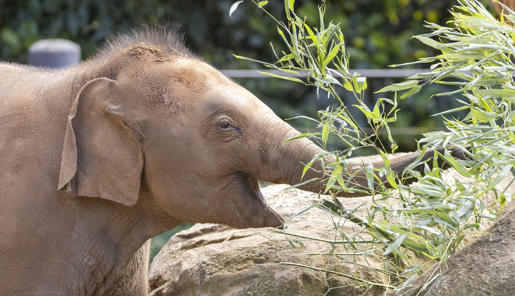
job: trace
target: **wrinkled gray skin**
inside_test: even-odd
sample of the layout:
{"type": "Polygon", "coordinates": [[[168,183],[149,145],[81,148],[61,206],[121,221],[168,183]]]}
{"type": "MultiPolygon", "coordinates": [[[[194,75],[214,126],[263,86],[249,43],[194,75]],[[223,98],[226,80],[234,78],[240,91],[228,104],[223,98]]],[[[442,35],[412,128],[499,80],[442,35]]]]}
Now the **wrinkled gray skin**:
{"type": "MultiPolygon", "coordinates": [[[[71,69],[52,71],[10,64],[0,64],[0,243],[0,295],[143,295],[147,294],[146,273],[148,262],[148,239],[170,229],[184,221],[223,223],[237,228],[280,226],[283,220],[263,202],[257,180],[293,184],[299,183],[303,165],[323,151],[307,139],[284,142],[299,133],[280,119],[255,96],[185,50],[173,35],[146,32],[123,38],[96,58],[71,69]]],[[[415,158],[416,153],[393,159],[393,166],[398,173],[415,158]]],[[[325,183],[317,182],[301,188],[319,192],[325,183]]],[[[361,162],[349,160],[349,166],[362,176],[361,162]]],[[[306,179],[320,176],[313,170],[306,179]]],[[[358,178],[364,187],[366,180],[358,178]]]]}

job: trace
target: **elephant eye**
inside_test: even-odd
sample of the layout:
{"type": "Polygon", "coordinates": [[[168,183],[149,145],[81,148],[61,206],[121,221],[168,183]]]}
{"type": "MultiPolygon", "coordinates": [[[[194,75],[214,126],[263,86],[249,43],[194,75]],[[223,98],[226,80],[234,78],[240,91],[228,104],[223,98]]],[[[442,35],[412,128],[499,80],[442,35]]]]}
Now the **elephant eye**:
{"type": "Polygon", "coordinates": [[[225,121],[221,123],[220,124],[220,128],[223,129],[229,129],[233,126],[231,124],[226,121],[225,121]]]}
{"type": "Polygon", "coordinates": [[[219,124],[219,128],[223,130],[232,129],[233,127],[229,122],[225,121],[223,122],[222,122],[219,124]]]}
{"type": "Polygon", "coordinates": [[[235,124],[235,120],[230,117],[230,116],[226,115],[222,115],[215,123],[218,130],[222,132],[224,136],[231,136],[231,137],[241,133],[241,131],[237,124],[235,124]]]}

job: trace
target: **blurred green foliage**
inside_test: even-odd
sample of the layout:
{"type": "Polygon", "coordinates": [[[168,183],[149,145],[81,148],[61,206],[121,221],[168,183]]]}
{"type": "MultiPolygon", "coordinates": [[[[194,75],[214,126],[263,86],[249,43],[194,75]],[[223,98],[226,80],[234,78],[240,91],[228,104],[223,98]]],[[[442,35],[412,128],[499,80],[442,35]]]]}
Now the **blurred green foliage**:
{"type": "Polygon", "coordinates": [[[189,223],[181,223],[181,224],[170,230],[158,236],[154,237],[151,241],[150,254],[150,258],[153,259],[158,253],[161,249],[168,241],[173,235],[183,230],[186,230],[192,227],[195,224],[189,223]]]}
{"type": "MultiPolygon", "coordinates": [[[[266,59],[271,55],[267,40],[276,41],[275,27],[270,25],[259,12],[246,5],[242,5],[231,17],[228,13],[232,0],[213,1],[117,0],[106,1],[98,0],[75,1],[71,0],[0,0],[0,30],[1,44],[0,53],[3,60],[25,62],[28,46],[40,38],[68,38],[80,44],[85,58],[94,53],[97,45],[116,32],[125,32],[143,24],[158,24],[177,23],[183,26],[189,45],[208,61],[220,68],[248,67],[249,64],[234,60],[232,56],[233,52],[251,57],[266,59]]],[[[387,0],[379,1],[371,0],[349,1],[329,1],[328,19],[341,23],[346,34],[348,48],[353,59],[350,64],[355,68],[382,68],[392,63],[398,63],[429,55],[426,48],[409,38],[413,35],[423,32],[423,23],[424,19],[440,24],[448,18],[448,10],[454,1],[438,0],[387,0]]],[[[316,20],[318,1],[297,1],[297,11],[309,19],[316,20]]],[[[282,1],[270,1],[267,8],[278,16],[282,13],[282,1]]]]}
{"type": "MultiPolygon", "coordinates": [[[[270,62],[274,58],[269,42],[280,48],[275,26],[264,17],[262,12],[253,8],[249,1],[245,1],[231,17],[228,12],[235,0],[203,1],[153,0],[18,0],[0,0],[0,60],[26,63],[28,47],[34,42],[43,38],[66,38],[81,44],[83,59],[91,56],[102,43],[116,33],[124,33],[144,24],[178,24],[182,26],[188,46],[210,63],[219,69],[255,68],[259,65],[233,58],[233,53],[270,62]]],[[[328,9],[326,17],[336,23],[340,23],[345,34],[346,47],[351,58],[350,63],[351,68],[385,68],[390,64],[401,63],[436,54],[410,36],[426,32],[423,26],[424,20],[442,24],[448,19],[450,6],[456,1],[440,0],[360,0],[353,1],[335,0],[327,1],[328,9]]],[[[239,79],[239,83],[248,88],[284,118],[300,115],[316,116],[316,112],[330,102],[321,96],[315,105],[312,98],[317,94],[311,88],[269,79],[239,79]]],[[[414,111],[403,112],[399,119],[399,127],[437,127],[440,123],[429,115],[450,108],[450,100],[428,101],[430,91],[424,91],[402,108],[414,111]]],[[[297,0],[295,4],[297,12],[308,17],[308,23],[316,21],[320,1],[297,0]]],[[[370,79],[365,99],[372,105],[378,97],[373,94],[383,86],[396,81],[391,79],[370,79]]],[[[284,14],[282,1],[269,1],[266,8],[280,19],[284,14]]],[[[413,134],[405,135],[398,140],[401,150],[414,149],[413,134]]],[[[292,123],[300,128],[308,127],[306,122],[296,121],[292,123]]]]}

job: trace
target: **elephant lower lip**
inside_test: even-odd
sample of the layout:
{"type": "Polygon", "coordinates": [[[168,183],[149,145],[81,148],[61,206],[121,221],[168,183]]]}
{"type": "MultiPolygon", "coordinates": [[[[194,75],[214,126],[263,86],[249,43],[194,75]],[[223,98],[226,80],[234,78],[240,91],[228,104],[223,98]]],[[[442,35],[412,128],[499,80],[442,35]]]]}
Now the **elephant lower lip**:
{"type": "Polygon", "coordinates": [[[265,218],[265,221],[263,221],[263,227],[280,227],[285,223],[281,216],[268,206],[264,197],[260,189],[259,183],[257,179],[249,176],[247,176],[249,186],[254,193],[252,197],[259,199],[263,205],[265,209],[269,212],[268,218],[265,218]]]}
{"type": "Polygon", "coordinates": [[[258,180],[250,175],[243,172],[237,172],[235,175],[236,179],[241,187],[243,195],[238,197],[245,199],[236,202],[241,205],[240,210],[240,214],[237,215],[239,221],[230,225],[234,227],[241,228],[280,227],[285,223],[281,216],[268,206],[260,188],[258,180]]]}
{"type": "Polygon", "coordinates": [[[250,177],[248,177],[250,187],[263,203],[266,204],[266,200],[264,198],[260,189],[258,180],[254,178],[250,177]]]}

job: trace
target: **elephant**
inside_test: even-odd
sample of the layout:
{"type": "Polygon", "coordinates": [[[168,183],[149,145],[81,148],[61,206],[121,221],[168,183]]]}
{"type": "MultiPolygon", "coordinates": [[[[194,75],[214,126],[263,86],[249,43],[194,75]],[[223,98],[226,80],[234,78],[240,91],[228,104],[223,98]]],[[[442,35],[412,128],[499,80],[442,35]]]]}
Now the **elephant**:
{"type": "MultiPolygon", "coordinates": [[[[116,38],[95,56],[73,67],[55,70],[5,63],[0,63],[0,224],[2,228],[0,239],[0,295],[147,295],[148,240],[184,222],[225,224],[236,228],[259,227],[279,227],[284,220],[266,204],[259,188],[258,180],[279,183],[297,184],[306,179],[321,178],[317,181],[302,185],[300,189],[321,192],[325,185],[319,162],[301,179],[303,165],[325,151],[306,138],[286,141],[300,134],[251,93],[228,78],[186,48],[179,34],[166,30],[146,29],[116,38]]],[[[367,188],[363,166],[383,167],[382,161],[365,164],[349,158],[346,178],[354,176],[358,187],[367,188]]],[[[419,156],[417,152],[391,158],[391,165],[399,179],[404,168],[419,156]]]]}

